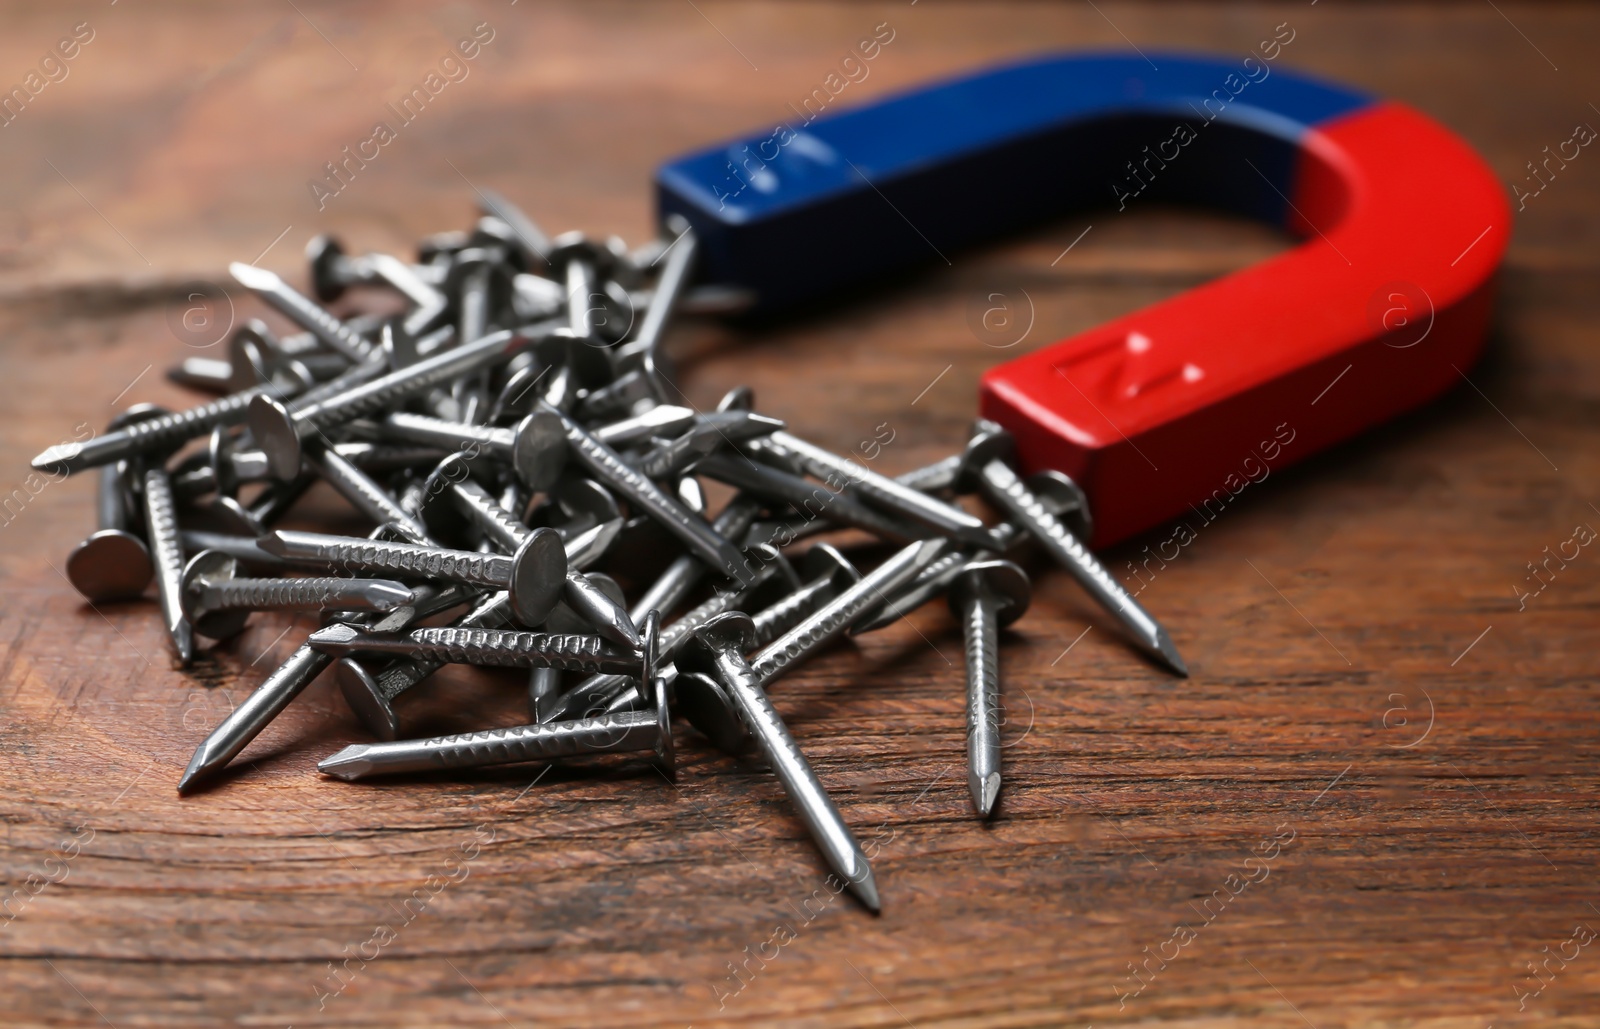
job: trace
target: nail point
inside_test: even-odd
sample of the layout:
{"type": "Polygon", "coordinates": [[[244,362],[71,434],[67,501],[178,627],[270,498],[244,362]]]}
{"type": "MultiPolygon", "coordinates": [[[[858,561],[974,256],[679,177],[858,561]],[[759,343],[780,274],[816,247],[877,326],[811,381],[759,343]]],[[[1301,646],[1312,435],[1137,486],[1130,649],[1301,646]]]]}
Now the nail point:
{"type": "Polygon", "coordinates": [[[373,767],[371,763],[365,756],[369,748],[365,745],[356,744],[345,748],[319,762],[318,769],[323,774],[346,781],[355,781],[370,773],[373,767]]]}
{"type": "Polygon", "coordinates": [[[969,776],[969,788],[974,807],[979,816],[986,819],[992,816],[1002,783],[1001,775],[997,772],[984,776],[969,776]]]}
{"type": "Polygon", "coordinates": [[[1181,677],[1188,678],[1190,674],[1186,664],[1179,653],[1174,643],[1164,628],[1158,627],[1154,646],[1155,652],[1166,666],[1181,677]]]}
{"type": "Polygon", "coordinates": [[[875,915],[881,914],[881,902],[873,874],[863,857],[861,863],[861,873],[859,877],[848,880],[851,890],[863,904],[875,915]]]}

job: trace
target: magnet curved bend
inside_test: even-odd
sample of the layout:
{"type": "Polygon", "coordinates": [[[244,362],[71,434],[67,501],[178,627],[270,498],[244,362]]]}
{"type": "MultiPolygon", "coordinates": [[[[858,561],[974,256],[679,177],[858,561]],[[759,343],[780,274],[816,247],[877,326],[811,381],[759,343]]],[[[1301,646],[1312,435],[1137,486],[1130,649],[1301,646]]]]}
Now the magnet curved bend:
{"type": "Polygon", "coordinates": [[[1472,365],[1487,335],[1494,276],[1510,236],[1510,211],[1498,179],[1463,140],[1414,109],[1287,71],[1264,58],[1224,59],[1164,53],[1149,56],[1055,55],[992,69],[833,114],[793,122],[674,160],[657,171],[660,214],[686,216],[703,244],[702,279],[752,291],[761,311],[786,308],[1075,211],[1094,209],[1093,221],[1118,217],[1120,209],[1158,201],[1200,205],[1265,220],[1302,239],[1286,253],[992,368],[982,379],[981,412],[1014,432],[1025,469],[1056,468],[1073,475],[1091,496],[1098,544],[1110,543],[1192,510],[1207,521],[1251,482],[1443,392],[1472,365]]]}

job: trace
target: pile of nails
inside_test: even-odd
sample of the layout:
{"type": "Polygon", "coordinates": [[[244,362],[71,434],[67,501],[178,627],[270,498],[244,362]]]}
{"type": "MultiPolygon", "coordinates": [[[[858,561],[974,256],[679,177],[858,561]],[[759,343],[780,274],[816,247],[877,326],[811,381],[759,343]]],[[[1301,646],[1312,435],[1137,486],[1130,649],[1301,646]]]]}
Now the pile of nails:
{"type": "Polygon", "coordinates": [[[181,413],[141,404],[88,441],[49,448],[32,463],[56,474],[99,468],[98,529],[70,555],[69,579],[92,602],[139,597],[153,580],[177,659],[190,664],[197,636],[225,642],[257,611],[319,612],[320,627],[201,743],[178,786],[184,792],[216,776],[331,663],[350,709],[379,742],[350,746],[320,762],[321,772],[342,779],[631,751],[648,752],[672,774],[674,714],[727,752],[757,750],[780,780],[831,868],[871,910],[879,903],[868,860],[767,695],[784,672],[846,635],[878,629],[944,594],[965,635],[970,794],[980,818],[993,812],[1001,780],[998,633],[1029,606],[1030,581],[1005,554],[1031,539],[1071,573],[1151,657],[1182,675],[1184,666],[1166,633],[1087,551],[1088,509],[1080,489],[1059,473],[1021,479],[1008,462],[1010,439],[998,426],[979,421],[962,453],[894,479],[789,434],[781,421],[752,412],[750,391],[735,390],[711,413],[682,407],[661,343],[674,314],[727,310],[738,298],[691,282],[697,243],[687,224],[669,219],[661,239],[637,250],[572,233],[551,239],[506,199],[486,191],[475,230],[429,237],[413,263],[387,254],[349,256],[327,236],[309,244],[311,296],[257,266],[233,264],[231,276],[302,331],[281,337],[255,319],[232,331],[226,360],[189,358],[170,377],[220,396],[181,413]],[[449,663],[528,669],[529,724],[403,741],[395,702],[449,663]],[[311,485],[323,481],[375,527],[366,537],[273,529],[311,485]],[[815,535],[859,530],[899,549],[867,571],[815,535]],[[324,305],[355,288],[396,313],[338,318],[324,305]],[[989,526],[959,505],[962,492],[980,493],[1006,520],[989,526]],[[731,499],[712,516],[701,479],[731,486],[731,499]]]}

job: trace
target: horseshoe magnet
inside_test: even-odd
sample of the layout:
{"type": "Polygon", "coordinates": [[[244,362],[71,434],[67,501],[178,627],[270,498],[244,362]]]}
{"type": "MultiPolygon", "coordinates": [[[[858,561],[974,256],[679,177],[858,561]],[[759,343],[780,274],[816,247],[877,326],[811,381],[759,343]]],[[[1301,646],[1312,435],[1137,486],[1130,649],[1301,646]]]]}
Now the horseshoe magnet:
{"type": "Polygon", "coordinates": [[[1238,59],[1151,53],[1149,61],[1117,55],[1053,55],[989,69],[861,106],[783,125],[678,158],[658,169],[658,212],[687,218],[701,244],[700,278],[749,292],[758,312],[791,308],[939,258],[955,249],[1087,209],[1107,220],[1129,207],[1159,201],[1208,206],[1280,225],[1301,242],[1261,263],[1000,364],[981,380],[980,412],[1013,432],[1024,470],[1057,469],[1077,479],[1091,497],[1097,545],[1113,543],[1187,511],[1216,509],[1247,484],[1447,390],[1476,360],[1487,336],[1496,270],[1510,237],[1510,210],[1498,179],[1462,139],[1411,107],[1284,70],[1262,55],[1238,59]]]}

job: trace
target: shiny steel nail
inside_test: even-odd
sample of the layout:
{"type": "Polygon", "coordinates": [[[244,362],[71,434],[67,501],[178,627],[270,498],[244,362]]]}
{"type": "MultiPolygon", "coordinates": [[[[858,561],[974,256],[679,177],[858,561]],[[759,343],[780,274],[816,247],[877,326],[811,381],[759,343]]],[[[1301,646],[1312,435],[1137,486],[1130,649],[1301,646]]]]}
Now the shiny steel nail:
{"type": "Polygon", "coordinates": [[[547,264],[552,247],[551,239],[521,209],[500,194],[492,190],[480,188],[476,190],[480,203],[480,209],[483,213],[497,218],[511,229],[517,244],[531,267],[547,264]]]}
{"type": "Polygon", "coordinates": [[[979,519],[958,508],[900,484],[848,458],[834,454],[786,432],[778,432],[753,445],[764,452],[774,447],[783,455],[795,460],[808,474],[856,491],[867,501],[905,516],[969,545],[988,546],[987,529],[979,519]]]}
{"type": "MultiPolygon", "coordinates": [[[[763,687],[771,683],[782,673],[813,654],[845,631],[863,612],[884,602],[885,597],[916,575],[919,570],[939,558],[953,545],[943,537],[911,543],[755,654],[750,663],[763,687]]],[[[676,686],[678,710],[704,735],[725,752],[738,753],[748,749],[750,739],[724,691],[700,689],[701,684],[680,680],[676,686]]]]}
{"type": "Polygon", "coordinates": [[[183,557],[174,500],[167,475],[163,468],[157,466],[145,470],[143,480],[146,531],[160,602],[169,636],[181,664],[186,667],[192,662],[194,649],[192,628],[184,613],[182,598],[183,557]]]}
{"type": "Polygon", "coordinates": [[[966,663],[969,789],[974,809],[981,818],[990,818],[1001,786],[1000,689],[998,644],[999,630],[1019,618],[1028,608],[1030,589],[1028,579],[1019,567],[1007,561],[970,561],[952,583],[949,598],[950,608],[962,625],[966,663]]]}
{"type": "Polygon", "coordinates": [[[167,371],[166,376],[172,383],[190,388],[218,394],[226,394],[234,391],[234,371],[232,365],[226,360],[202,357],[188,357],[167,371]]]}
{"type": "MultiPolygon", "coordinates": [[[[442,512],[451,509],[467,517],[497,546],[507,551],[515,551],[528,541],[531,531],[472,479],[466,461],[457,454],[440,463],[424,486],[423,517],[436,519],[433,525],[449,533],[449,519],[441,519],[442,512]]],[[[582,574],[569,566],[566,570],[562,599],[569,607],[610,640],[626,647],[638,647],[641,641],[637,629],[626,608],[602,592],[582,574]]]]}
{"type": "Polygon", "coordinates": [[[608,422],[589,429],[595,439],[612,448],[628,447],[656,436],[671,436],[683,432],[696,423],[696,413],[690,408],[665,403],[654,405],[644,412],[608,422]]]}
{"type": "MultiPolygon", "coordinates": [[[[762,548],[762,552],[751,555],[760,562],[755,583],[748,587],[718,589],[694,608],[664,627],[660,634],[659,671],[670,687],[677,674],[669,662],[697,628],[714,618],[752,603],[775,587],[782,588],[788,597],[805,590],[788,561],[773,548],[762,548]]],[[[539,721],[576,717],[604,710],[615,711],[635,706],[640,696],[637,682],[621,675],[597,675],[586,680],[558,698],[552,698],[538,708],[534,717],[539,721]]]]}
{"type": "Polygon", "coordinates": [[[189,440],[206,435],[219,425],[236,424],[245,420],[247,408],[256,397],[283,395],[277,387],[262,385],[184,411],[167,413],[131,424],[81,443],[59,444],[48,448],[33,459],[32,466],[35,470],[69,474],[111,462],[175,449],[189,440]]]}
{"type": "MultiPolygon", "coordinates": [[[[333,657],[303,644],[265,680],[198,746],[178,784],[179,793],[184,793],[221,771],[331,663],[333,657]]],[[[376,631],[398,631],[418,619],[464,602],[469,593],[460,586],[424,587],[416,589],[414,604],[389,613],[372,624],[376,631]]]]}
{"type": "Polygon", "coordinates": [[[420,740],[349,746],[319,763],[319,772],[352,782],[372,775],[445,770],[562,758],[597,753],[653,751],[662,770],[670,777],[675,776],[675,757],[664,685],[657,680],[652,691],[655,701],[654,710],[613,714],[571,721],[528,725],[420,740]]]}
{"type": "Polygon", "coordinates": [[[852,892],[874,913],[881,907],[871,867],[864,852],[761,686],[760,676],[742,655],[753,640],[754,627],[748,615],[730,612],[711,621],[694,632],[695,644],[687,647],[677,662],[686,673],[714,674],[795,806],[830,868],[845,881],[852,892]]]}
{"type": "Polygon", "coordinates": [[[527,416],[510,428],[477,426],[406,412],[395,412],[384,417],[377,425],[378,432],[386,439],[406,441],[458,451],[469,457],[484,454],[508,462],[524,485],[535,491],[547,490],[555,484],[565,466],[567,452],[564,428],[557,419],[544,412],[527,416]]]}
{"type": "Polygon", "coordinates": [[[749,585],[752,574],[746,567],[740,551],[704,521],[667,495],[651,481],[633,469],[612,449],[599,441],[566,415],[556,412],[563,422],[571,456],[603,482],[616,489],[680,540],[698,557],[726,575],[749,585]]]}
{"type": "Polygon", "coordinates": [[[279,276],[271,271],[241,262],[232,262],[229,267],[230,274],[242,285],[249,289],[286,317],[314,335],[325,345],[357,363],[373,356],[374,345],[314,301],[292,288],[279,276]]]}
{"type": "MultiPolygon", "coordinates": [[[[392,704],[399,696],[422,681],[446,663],[442,660],[406,659],[392,661],[374,674],[353,658],[343,658],[336,667],[340,688],[348,704],[369,731],[382,740],[396,739],[399,729],[399,718],[392,704]]],[[[509,594],[500,591],[479,599],[472,609],[451,624],[457,628],[502,628],[512,620],[509,594]]],[[[615,535],[616,524],[596,527],[565,541],[569,567],[582,567],[593,547],[590,537],[615,535]]]]}
{"type": "Polygon", "coordinates": [[[698,460],[727,445],[762,437],[784,428],[783,421],[742,411],[738,412],[716,412],[699,415],[694,423],[687,431],[668,439],[660,440],[649,450],[632,459],[633,466],[647,477],[657,481],[682,475],[698,460]]]}
{"type": "Polygon", "coordinates": [[[321,577],[299,578],[253,578],[240,576],[237,559],[217,551],[204,551],[191,558],[183,572],[182,593],[184,612],[196,632],[213,639],[228,639],[242,630],[253,611],[391,611],[414,602],[414,589],[392,580],[321,577]]]}
{"type": "Polygon", "coordinates": [[[394,572],[403,576],[436,579],[506,590],[510,593],[514,613],[523,624],[539,624],[561,596],[567,560],[559,534],[549,529],[534,530],[514,555],[485,554],[426,546],[301,532],[279,531],[263,537],[260,545],[270,553],[315,565],[346,571],[394,572]]]}
{"type": "Polygon", "coordinates": [[[371,282],[374,274],[369,260],[347,256],[343,246],[335,237],[327,234],[319,234],[308,241],[304,252],[308,265],[313,294],[324,303],[337,299],[350,286],[371,282]]]}
{"type": "MultiPolygon", "coordinates": [[[[810,579],[751,615],[755,630],[752,646],[764,647],[791,630],[860,579],[860,573],[840,552],[825,543],[808,549],[801,568],[810,579]]],[[[613,712],[638,706],[639,698],[636,683],[619,676],[603,677],[594,677],[575,688],[558,701],[567,714],[548,717],[572,717],[579,713],[613,712]]],[[[742,593],[733,604],[713,605],[712,598],[663,631],[663,658],[659,673],[672,691],[677,678],[677,669],[668,660],[677,648],[667,649],[667,631],[681,625],[688,631],[731,608],[747,606],[752,600],[742,593]]],[[[750,741],[741,729],[725,741],[729,749],[746,750],[750,741]]],[[[729,709],[722,712],[731,724],[737,724],[737,716],[729,709]]]]}
{"type": "Polygon", "coordinates": [[[673,382],[661,344],[668,324],[685,290],[698,248],[698,240],[686,222],[679,218],[681,226],[674,240],[654,262],[663,264],[661,274],[634,339],[619,350],[619,362],[627,364],[637,361],[641,371],[657,398],[664,401],[679,394],[673,382]]]}
{"type": "Polygon", "coordinates": [[[576,672],[637,671],[639,656],[634,652],[616,647],[598,635],[546,633],[504,629],[419,628],[407,632],[385,633],[364,631],[342,622],[314,632],[308,640],[314,648],[339,656],[353,653],[374,654],[484,666],[513,667],[553,667],[576,672]]]}
{"type": "MultiPolygon", "coordinates": [[[[951,582],[975,557],[974,550],[968,548],[949,552],[923,569],[916,577],[893,594],[888,603],[875,610],[871,610],[849,628],[849,634],[855,636],[880,629],[896,622],[946,590],[951,582]]],[[[991,527],[996,553],[1004,553],[1026,538],[1024,530],[1009,522],[991,527]]],[[[976,554],[989,553],[978,550],[976,554]]]]}
{"type": "Polygon", "coordinates": [[[966,451],[966,465],[988,498],[1005,511],[1010,519],[1021,523],[1103,608],[1117,618],[1142,650],[1182,677],[1188,675],[1187,668],[1166,631],[1109,573],[1083,543],[1049,509],[1000,456],[1010,449],[1010,437],[997,425],[980,421],[966,451]]]}
{"type": "Polygon", "coordinates": [[[427,538],[426,529],[371,477],[339,453],[336,448],[314,446],[307,448],[304,458],[311,468],[363,514],[376,523],[394,522],[403,524],[415,534],[427,538]]]}
{"type": "Polygon", "coordinates": [[[252,435],[267,455],[274,475],[285,480],[299,471],[302,437],[329,429],[378,410],[511,356],[526,348],[528,341],[512,332],[497,332],[470,343],[460,345],[335,395],[293,408],[265,395],[256,396],[249,405],[248,422],[252,435]]]}
{"type": "MultiPolygon", "coordinates": [[[[92,602],[128,599],[141,595],[155,574],[147,543],[132,532],[126,498],[132,469],[127,462],[111,462],[101,467],[96,493],[96,511],[97,529],[73,550],[66,562],[66,577],[80,593],[92,602]]],[[[165,414],[164,409],[151,405],[139,405],[118,416],[111,424],[112,428],[165,414]]]]}
{"type": "Polygon", "coordinates": [[[711,454],[696,463],[694,471],[744,491],[783,502],[805,517],[826,520],[832,525],[858,528],[889,541],[902,543],[929,535],[921,525],[904,525],[857,500],[846,491],[833,492],[821,484],[767,465],[757,463],[741,455],[711,454]]]}

